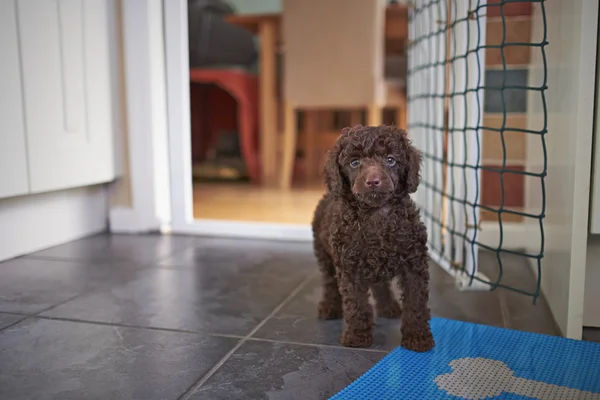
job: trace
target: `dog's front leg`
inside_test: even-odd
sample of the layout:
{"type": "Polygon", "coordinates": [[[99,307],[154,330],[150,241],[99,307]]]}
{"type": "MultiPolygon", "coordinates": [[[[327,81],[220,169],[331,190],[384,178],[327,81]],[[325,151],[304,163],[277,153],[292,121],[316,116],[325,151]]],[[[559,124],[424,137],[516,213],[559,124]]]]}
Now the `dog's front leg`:
{"type": "Polygon", "coordinates": [[[424,352],[428,351],[434,347],[434,340],[430,328],[430,311],[428,305],[428,287],[429,281],[428,258],[426,253],[408,262],[402,269],[401,278],[399,282],[402,292],[403,315],[402,326],[401,330],[402,334],[401,346],[409,350],[420,352],[424,352]]]}
{"type": "Polygon", "coordinates": [[[369,303],[369,285],[365,282],[356,277],[349,274],[340,274],[338,281],[342,297],[344,320],[345,324],[341,339],[342,346],[351,347],[367,347],[371,345],[373,340],[373,312],[372,307],[369,303]]]}

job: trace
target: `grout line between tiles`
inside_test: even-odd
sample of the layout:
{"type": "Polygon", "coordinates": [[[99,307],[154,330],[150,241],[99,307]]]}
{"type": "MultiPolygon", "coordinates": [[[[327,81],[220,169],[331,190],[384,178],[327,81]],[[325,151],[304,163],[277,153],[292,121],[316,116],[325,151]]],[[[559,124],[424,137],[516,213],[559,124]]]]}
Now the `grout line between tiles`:
{"type": "Polygon", "coordinates": [[[268,315],[251,330],[248,334],[238,341],[238,343],[227,353],[205,374],[177,399],[180,400],[187,400],[209,379],[213,376],[216,371],[249,339],[272,317],[284,307],[288,303],[313,279],[316,274],[310,274],[268,315]]]}
{"type": "Polygon", "coordinates": [[[275,343],[322,348],[328,348],[346,350],[382,353],[389,353],[389,350],[380,349],[358,348],[349,348],[342,346],[313,343],[291,341],[270,339],[254,337],[248,337],[241,335],[208,332],[171,328],[166,328],[128,324],[76,319],[72,318],[45,316],[41,315],[18,313],[14,312],[0,311],[0,314],[18,316],[22,318],[6,327],[0,329],[0,332],[17,324],[27,319],[37,319],[79,323],[102,326],[146,330],[180,333],[191,334],[234,339],[241,340],[275,343]]]}
{"type": "Polygon", "coordinates": [[[132,265],[127,267],[141,271],[149,269],[156,270],[192,270],[197,267],[194,265],[179,264],[173,265],[161,265],[160,263],[169,259],[173,255],[162,257],[147,263],[142,263],[138,261],[126,259],[105,260],[95,259],[90,260],[70,258],[65,258],[46,256],[23,256],[19,258],[41,261],[62,262],[77,264],[83,267],[97,266],[100,265],[104,266],[123,265],[130,262],[132,265]]]}
{"type": "Polygon", "coordinates": [[[82,267],[104,266],[123,265],[127,262],[133,264],[126,267],[139,271],[152,270],[190,271],[192,271],[198,268],[197,265],[188,263],[180,263],[169,265],[159,264],[168,260],[172,255],[163,258],[159,258],[151,262],[143,263],[133,260],[122,259],[110,260],[88,260],[80,259],[58,258],[47,256],[21,256],[20,258],[40,261],[61,262],[76,264],[82,267]]]}
{"type": "Polygon", "coordinates": [[[182,253],[192,247],[194,247],[195,240],[192,237],[186,244],[181,246],[181,248],[174,249],[172,252],[165,256],[161,256],[155,259],[153,262],[158,264],[162,262],[164,262],[172,258],[178,254],[182,253]]]}
{"type": "Polygon", "coordinates": [[[142,262],[127,258],[107,259],[98,259],[73,258],[49,256],[34,256],[26,255],[19,258],[33,260],[44,261],[59,262],[76,263],[87,266],[94,265],[105,265],[131,263],[138,268],[147,267],[155,268],[160,268],[162,267],[158,264],[167,260],[173,255],[163,256],[159,257],[153,260],[142,262]]]}
{"type": "Polygon", "coordinates": [[[28,317],[32,317],[36,314],[31,314],[19,312],[5,311],[0,311],[0,314],[10,315],[17,316],[28,317]]]}
{"type": "Polygon", "coordinates": [[[32,314],[20,313],[6,312],[2,312],[3,314],[19,316],[25,317],[12,324],[4,328],[0,329],[0,333],[1,332],[11,327],[28,319],[33,318],[40,318],[40,314],[51,310],[79,297],[82,294],[77,294],[65,300],[32,314]]]}
{"type": "Polygon", "coordinates": [[[65,300],[55,304],[40,311],[32,314],[31,313],[31,317],[36,317],[45,312],[49,311],[67,303],[81,296],[83,294],[81,293],[76,295],[72,296],[65,300]]]}
{"type": "Polygon", "coordinates": [[[112,260],[87,259],[62,257],[48,256],[25,255],[18,258],[23,259],[27,259],[43,261],[64,262],[74,263],[89,264],[93,264],[110,262],[114,261],[112,260]]]}
{"type": "MultiPolygon", "coordinates": [[[[0,329],[0,333],[18,324],[27,319],[29,318],[26,316],[18,315],[24,318],[21,318],[16,321],[15,322],[1,328],[0,329]]],[[[9,315],[17,315],[15,314],[6,314],[9,315]]]]}
{"type": "Polygon", "coordinates": [[[321,344],[309,343],[288,341],[284,341],[269,339],[260,338],[252,337],[245,340],[250,341],[254,341],[274,343],[285,344],[289,344],[293,345],[314,347],[321,348],[325,348],[343,350],[365,352],[382,353],[386,354],[389,353],[389,350],[380,349],[358,348],[352,348],[341,346],[321,344]]]}
{"type": "Polygon", "coordinates": [[[193,237],[189,237],[187,242],[183,242],[180,247],[176,246],[173,251],[165,255],[160,255],[151,261],[145,262],[141,262],[129,259],[130,258],[124,259],[91,259],[55,256],[34,255],[35,253],[23,255],[17,258],[32,259],[46,261],[58,261],[78,263],[95,264],[132,262],[140,266],[153,265],[167,260],[177,254],[189,249],[190,247],[195,241],[193,237]]]}
{"type": "MultiPolygon", "coordinates": [[[[118,323],[99,321],[84,320],[80,319],[62,317],[58,317],[38,315],[30,315],[29,318],[69,322],[88,324],[94,325],[115,327],[136,329],[145,330],[160,331],[181,333],[216,336],[225,336],[225,335],[206,333],[208,332],[171,328],[165,328],[149,326],[143,326],[139,325],[118,323]]],[[[22,314],[13,313],[13,315],[20,315],[22,314]]]]}

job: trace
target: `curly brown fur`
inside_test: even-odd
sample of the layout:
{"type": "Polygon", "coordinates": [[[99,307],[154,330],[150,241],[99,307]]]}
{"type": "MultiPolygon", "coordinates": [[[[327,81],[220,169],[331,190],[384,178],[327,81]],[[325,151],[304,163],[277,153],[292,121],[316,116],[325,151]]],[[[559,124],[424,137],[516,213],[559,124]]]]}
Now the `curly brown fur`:
{"type": "Polygon", "coordinates": [[[421,155],[411,144],[404,130],[389,126],[369,127],[365,125],[344,129],[329,154],[324,168],[327,192],[318,205],[313,219],[314,250],[322,273],[323,293],[318,312],[320,318],[327,319],[344,318],[345,325],[341,340],[343,346],[364,347],[372,345],[373,329],[373,311],[369,301],[369,288],[375,298],[377,315],[384,317],[397,318],[402,314],[402,346],[410,350],[424,352],[434,347],[434,341],[429,327],[430,313],[428,306],[429,261],[426,229],[419,217],[419,211],[409,195],[415,192],[420,180],[421,155]],[[390,281],[397,276],[402,296],[402,312],[390,289],[390,281]]]}

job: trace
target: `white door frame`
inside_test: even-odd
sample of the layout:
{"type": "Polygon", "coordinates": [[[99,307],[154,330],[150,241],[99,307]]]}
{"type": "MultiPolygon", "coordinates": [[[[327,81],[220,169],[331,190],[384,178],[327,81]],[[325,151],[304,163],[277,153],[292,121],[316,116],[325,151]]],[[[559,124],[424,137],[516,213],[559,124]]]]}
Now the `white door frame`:
{"type": "Polygon", "coordinates": [[[191,158],[191,134],[190,111],[187,1],[183,0],[163,0],[164,12],[165,54],[167,95],[167,107],[170,157],[172,218],[171,223],[172,232],[178,233],[236,237],[308,241],[313,239],[309,225],[272,224],[253,222],[215,220],[208,219],[194,220],[193,215],[192,171],[191,158]]]}
{"type": "MultiPolygon", "coordinates": [[[[122,14],[122,36],[123,50],[122,54],[124,82],[124,113],[126,118],[124,160],[124,173],[129,179],[125,179],[123,183],[130,186],[130,203],[111,206],[109,220],[111,233],[136,233],[169,229],[170,213],[168,146],[164,61],[162,0],[120,0],[122,14]]],[[[118,184],[114,189],[119,190],[118,184]]]]}

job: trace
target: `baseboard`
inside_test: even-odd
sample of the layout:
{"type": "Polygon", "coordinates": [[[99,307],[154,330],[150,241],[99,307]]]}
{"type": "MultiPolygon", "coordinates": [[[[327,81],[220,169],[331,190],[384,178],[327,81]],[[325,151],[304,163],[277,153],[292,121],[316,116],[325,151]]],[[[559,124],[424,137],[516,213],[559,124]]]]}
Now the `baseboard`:
{"type": "Polygon", "coordinates": [[[145,233],[153,231],[162,231],[160,222],[155,219],[150,221],[145,218],[141,218],[138,212],[132,208],[116,207],[112,207],[109,213],[109,229],[111,233],[125,233],[130,234],[145,233]]]}
{"type": "Polygon", "coordinates": [[[85,187],[0,200],[0,261],[5,260],[40,250],[104,231],[107,227],[108,208],[107,193],[104,185],[85,187]]]}

